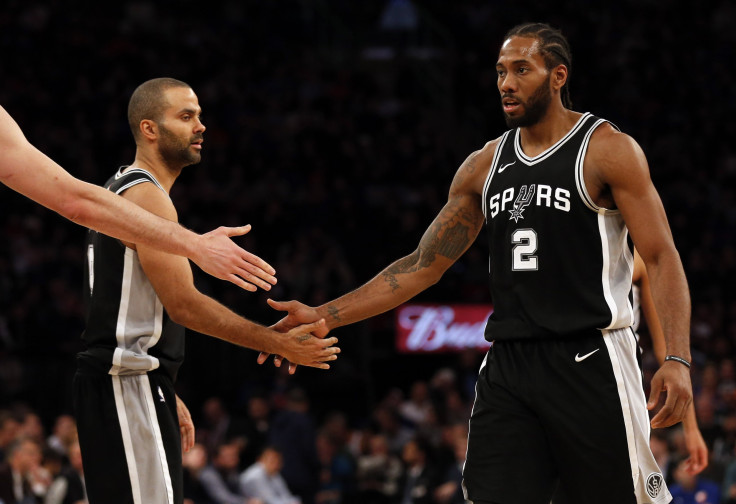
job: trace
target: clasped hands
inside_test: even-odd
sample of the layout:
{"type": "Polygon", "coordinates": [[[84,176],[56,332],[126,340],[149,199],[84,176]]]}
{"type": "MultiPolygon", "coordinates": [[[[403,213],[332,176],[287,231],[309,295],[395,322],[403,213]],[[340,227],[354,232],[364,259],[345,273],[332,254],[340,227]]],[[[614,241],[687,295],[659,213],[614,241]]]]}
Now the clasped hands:
{"type": "MultiPolygon", "coordinates": [[[[317,323],[322,320],[316,309],[303,304],[297,301],[280,302],[269,299],[267,301],[272,308],[278,311],[287,312],[287,315],[269,328],[284,333],[306,324],[312,324],[317,323]]],[[[318,361],[307,365],[324,369],[329,369],[329,365],[325,362],[337,359],[337,354],[341,350],[337,347],[326,347],[327,350],[335,349],[332,354],[325,357],[322,361],[318,361]]],[[[325,338],[329,332],[329,330],[324,323],[310,330],[311,335],[321,339],[325,338]]],[[[258,364],[263,364],[271,354],[265,352],[261,352],[257,359],[258,364]]],[[[274,355],[274,365],[279,368],[284,360],[284,356],[274,355]]],[[[295,374],[298,365],[290,360],[288,370],[289,374],[295,374]]],[[[337,338],[329,338],[336,343],[337,338]]]]}

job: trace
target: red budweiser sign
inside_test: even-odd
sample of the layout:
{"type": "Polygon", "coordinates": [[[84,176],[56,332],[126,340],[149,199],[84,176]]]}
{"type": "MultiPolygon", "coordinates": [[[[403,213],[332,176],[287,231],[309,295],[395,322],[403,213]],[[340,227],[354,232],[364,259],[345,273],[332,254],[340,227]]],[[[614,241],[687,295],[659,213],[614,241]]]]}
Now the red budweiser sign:
{"type": "Polygon", "coordinates": [[[396,327],[397,331],[396,347],[399,352],[410,353],[447,352],[459,351],[469,348],[476,348],[483,351],[487,350],[490,344],[484,338],[484,331],[487,320],[493,310],[492,305],[429,305],[407,304],[396,310],[396,327]]]}

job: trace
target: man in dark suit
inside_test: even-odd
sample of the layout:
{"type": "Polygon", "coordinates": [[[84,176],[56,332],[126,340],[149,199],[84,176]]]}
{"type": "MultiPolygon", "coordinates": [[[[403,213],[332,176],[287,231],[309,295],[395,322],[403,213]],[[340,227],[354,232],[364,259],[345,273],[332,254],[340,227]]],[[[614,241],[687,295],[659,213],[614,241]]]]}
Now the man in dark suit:
{"type": "Polygon", "coordinates": [[[7,450],[6,463],[0,466],[0,499],[6,504],[34,504],[42,502],[42,496],[35,495],[31,485],[30,476],[32,472],[40,468],[42,454],[40,446],[30,438],[19,438],[10,443],[7,450]]]}
{"type": "Polygon", "coordinates": [[[433,502],[432,496],[437,485],[437,473],[436,469],[430,461],[430,446],[424,439],[417,437],[407,443],[404,447],[402,454],[402,458],[406,465],[403,487],[402,492],[401,504],[429,504],[433,502]]]}

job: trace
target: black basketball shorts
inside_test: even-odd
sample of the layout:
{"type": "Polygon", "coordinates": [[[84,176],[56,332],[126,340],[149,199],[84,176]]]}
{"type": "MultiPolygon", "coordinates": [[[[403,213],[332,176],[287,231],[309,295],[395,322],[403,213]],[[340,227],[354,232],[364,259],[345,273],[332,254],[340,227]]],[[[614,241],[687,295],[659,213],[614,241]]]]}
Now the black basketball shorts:
{"type": "Polygon", "coordinates": [[[500,504],[548,504],[555,494],[554,504],[624,504],[667,503],[671,497],[649,447],[650,426],[637,355],[637,342],[630,328],[607,331],[591,331],[591,335],[570,339],[495,341],[483,362],[476,387],[476,397],[471,417],[463,485],[468,501],[500,504]]]}
{"type": "Polygon", "coordinates": [[[87,372],[80,367],[74,377],[74,406],[77,420],[86,486],[90,504],[181,504],[183,500],[183,484],[181,443],[173,384],[167,376],[161,373],[152,373],[130,376],[116,376],[87,372]]]}

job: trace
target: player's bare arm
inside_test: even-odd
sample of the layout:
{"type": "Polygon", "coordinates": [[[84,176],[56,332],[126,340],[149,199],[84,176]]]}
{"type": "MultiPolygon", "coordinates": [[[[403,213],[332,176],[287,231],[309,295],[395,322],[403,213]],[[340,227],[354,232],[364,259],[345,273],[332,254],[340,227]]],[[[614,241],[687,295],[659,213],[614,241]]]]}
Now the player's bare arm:
{"type": "MultiPolygon", "coordinates": [[[[448,200],[422,237],[416,251],[394,262],[361,287],[335,300],[316,308],[309,307],[297,301],[281,302],[269,300],[269,304],[276,310],[289,312],[287,316],[273,327],[281,331],[289,329],[296,324],[324,318],[327,325],[316,335],[324,336],[332,329],[366,319],[394,308],[437,282],[448,268],[470,247],[477,237],[484,222],[481,201],[482,190],[497,144],[496,139],[468,156],[456,173],[450,188],[448,200]]],[[[264,363],[269,354],[261,354],[258,358],[259,363],[264,363]]],[[[281,359],[277,357],[275,362],[278,367],[281,363],[281,359]]]]}
{"type": "Polygon", "coordinates": [[[100,187],[78,180],[27,141],[20,128],[8,113],[0,106],[0,182],[38,203],[81,225],[127,241],[155,247],[169,253],[189,257],[207,273],[220,279],[227,280],[247,290],[255,291],[257,286],[267,290],[276,282],[274,269],[263,260],[237,246],[229,237],[244,235],[250,231],[250,226],[234,227],[221,227],[204,235],[199,235],[175,223],[155,216],[100,187]]]}
{"type": "MultiPolygon", "coordinates": [[[[328,362],[336,359],[339,348],[332,346],[337,342],[336,338],[321,339],[310,335],[325,323],[321,320],[296,327],[285,333],[280,333],[250,321],[236,314],[213,299],[199,292],[194,285],[191,269],[187,260],[183,257],[173,256],[149,247],[125,243],[136,250],[142,267],[163,305],[173,321],[188,328],[247,348],[280,354],[300,364],[329,370],[328,362]]],[[[176,210],[168,197],[154,184],[143,183],[128,189],[124,194],[125,198],[166,219],[177,221],[176,210]]]]}
{"type": "MultiPolygon", "coordinates": [[[[605,123],[593,134],[584,167],[585,182],[591,197],[599,206],[619,209],[634,243],[644,262],[649,276],[651,291],[664,335],[667,354],[676,356],[690,362],[691,358],[689,345],[690,301],[688,288],[683,268],[669,226],[661,200],[652,183],[644,153],[635,141],[605,123]]],[[[663,407],[652,420],[652,426],[656,428],[669,426],[682,420],[692,399],[692,389],[688,367],[676,361],[666,361],[652,379],[651,392],[648,404],[649,409],[655,408],[661,391],[667,391],[667,398],[663,407]]]]}
{"type": "MultiPolygon", "coordinates": [[[[664,336],[652,298],[647,271],[643,261],[637,250],[635,250],[634,259],[634,266],[633,283],[640,287],[640,298],[641,308],[652,342],[652,347],[659,365],[663,365],[666,354],[664,336]]],[[[703,471],[708,465],[708,449],[697,423],[694,402],[691,402],[683,419],[683,429],[685,436],[685,443],[689,456],[686,462],[686,470],[691,474],[697,474],[703,471]]]]}
{"type": "Polygon", "coordinates": [[[482,186],[490,164],[495,145],[490,144],[483,149],[471,154],[457,171],[450,188],[448,200],[423,235],[415,251],[391,264],[370,281],[358,289],[316,309],[319,316],[327,320],[327,327],[331,329],[368,318],[391,309],[408,300],[437,282],[449,267],[457,261],[476,239],[483,225],[483,218],[481,200],[482,186]]]}

